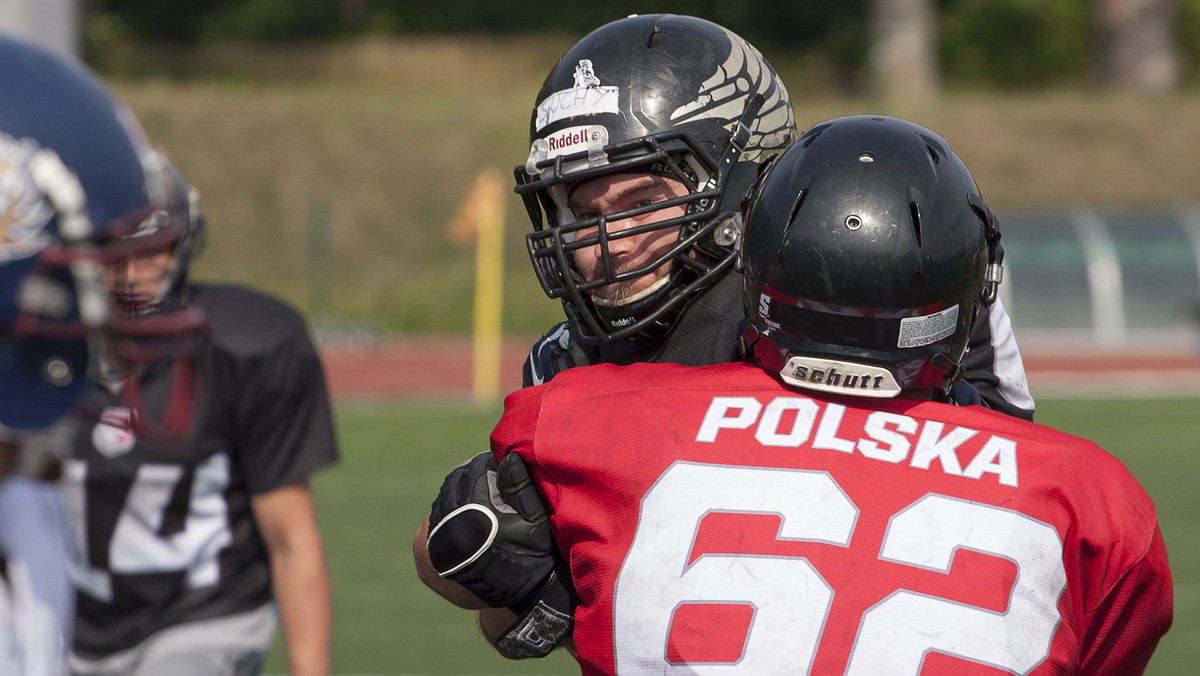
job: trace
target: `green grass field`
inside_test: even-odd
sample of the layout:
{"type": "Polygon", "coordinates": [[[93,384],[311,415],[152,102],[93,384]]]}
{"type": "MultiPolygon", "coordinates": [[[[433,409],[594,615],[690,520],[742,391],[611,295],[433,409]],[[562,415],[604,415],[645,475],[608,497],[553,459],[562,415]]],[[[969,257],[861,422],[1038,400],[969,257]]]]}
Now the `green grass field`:
{"type": "MultiPolygon", "coordinates": [[[[320,513],[334,579],[335,619],[334,671],[338,674],[578,674],[572,660],[562,653],[541,661],[510,662],[496,656],[475,633],[471,613],[454,608],[424,588],[415,577],[410,552],[411,538],[447,470],[459,461],[483,449],[499,409],[444,404],[402,404],[391,406],[340,406],[337,412],[344,462],[316,479],[320,513]]],[[[1197,440],[1200,436],[1200,398],[1096,401],[1039,400],[1039,421],[1093,439],[1125,461],[1156,501],[1173,566],[1175,585],[1175,626],[1164,640],[1147,673],[1153,676],[1192,675],[1200,658],[1200,574],[1200,492],[1196,487],[1197,440]]],[[[287,673],[278,645],[268,662],[267,673],[287,673]]]]}

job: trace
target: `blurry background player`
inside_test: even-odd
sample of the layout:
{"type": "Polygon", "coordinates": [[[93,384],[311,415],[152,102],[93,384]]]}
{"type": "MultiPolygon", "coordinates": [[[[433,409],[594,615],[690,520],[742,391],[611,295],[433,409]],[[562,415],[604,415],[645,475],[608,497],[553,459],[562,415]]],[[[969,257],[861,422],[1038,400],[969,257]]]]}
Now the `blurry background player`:
{"type": "Polygon", "coordinates": [[[173,331],[172,318],[161,318],[153,324],[116,319],[101,281],[100,262],[113,253],[97,239],[169,209],[168,205],[152,200],[131,132],[131,119],[84,67],[21,41],[0,35],[0,673],[27,676],[62,676],[70,639],[74,594],[68,574],[69,536],[55,481],[61,474],[61,460],[68,455],[76,421],[67,415],[85,390],[88,365],[87,339],[101,330],[110,334],[112,344],[122,344],[130,332],[146,338],[173,331]]]}
{"type": "MultiPolygon", "coordinates": [[[[561,299],[568,321],[556,326],[532,348],[524,370],[525,386],[542,383],[570,366],[596,363],[673,362],[688,365],[718,364],[739,359],[737,340],[741,318],[741,280],[734,264],[741,229],[741,204],[765,164],[789,146],[798,135],[788,92],[773,69],[754,47],[719,25],[689,16],[649,15],[621,19],[598,28],[571,48],[551,70],[536,98],[530,125],[530,156],[516,169],[517,193],[523,197],[534,228],[526,240],[536,274],[549,297],[561,299]]],[[[976,403],[1031,419],[1034,407],[1009,319],[1000,302],[986,308],[972,335],[964,380],[955,395],[959,403],[976,403]]]]}
{"type": "Polygon", "coordinates": [[[134,255],[109,261],[102,273],[120,317],[153,321],[182,307],[199,308],[209,320],[206,342],[175,342],[171,359],[143,360],[135,348],[162,345],[104,346],[82,405],[99,419],[79,434],[66,473],[68,505],[80,525],[77,544],[82,556],[71,672],[81,675],[176,674],[184,676],[245,676],[259,673],[280,619],[292,676],[324,676],[329,670],[331,630],[330,584],[309,479],[314,472],[338,460],[324,371],[304,320],[295,310],[268,296],[241,287],[191,283],[188,267],[203,245],[206,224],[198,211],[198,195],[161,153],[144,148],[141,159],[154,178],[150,189],[179,208],[169,218],[148,220],[111,241],[114,247],[132,247],[134,255]],[[149,416],[142,420],[131,402],[140,402],[149,416]]]}
{"type": "Polygon", "coordinates": [[[671,364],[601,365],[562,372],[549,385],[512,392],[491,443],[499,466],[488,472],[486,453],[450,474],[430,517],[432,536],[414,541],[420,573],[428,585],[458,603],[473,595],[499,606],[526,603],[531,576],[480,576],[479,565],[526,573],[549,529],[566,560],[579,598],[574,615],[574,654],[585,674],[659,674],[692,666],[734,674],[1141,674],[1172,618],[1172,586],[1153,502],[1120,462],[1089,441],[977,406],[948,405],[973,322],[996,297],[997,225],[963,163],[934,132],[895,118],[855,116],[817,124],[771,166],[750,202],[743,242],[746,363],[689,368],[671,364]],[[525,485],[530,475],[549,510],[538,512],[525,485]],[[500,499],[515,507],[535,529],[518,529],[500,499]]]}

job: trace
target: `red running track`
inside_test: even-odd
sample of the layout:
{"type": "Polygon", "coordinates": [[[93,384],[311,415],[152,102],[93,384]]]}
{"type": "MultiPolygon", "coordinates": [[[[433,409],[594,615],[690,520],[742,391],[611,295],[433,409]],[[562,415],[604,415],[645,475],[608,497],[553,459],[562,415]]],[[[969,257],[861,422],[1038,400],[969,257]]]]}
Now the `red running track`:
{"type": "MultiPolygon", "coordinates": [[[[368,346],[321,345],[332,397],[337,401],[470,398],[472,391],[472,351],[469,339],[458,337],[411,337],[368,346]]],[[[1193,353],[1132,354],[1127,352],[1099,352],[1067,355],[1022,351],[1031,389],[1035,396],[1044,393],[1110,394],[1200,393],[1200,351],[1193,353]]],[[[513,337],[504,343],[501,358],[501,391],[506,393],[519,387],[521,365],[534,338],[513,337]]]]}

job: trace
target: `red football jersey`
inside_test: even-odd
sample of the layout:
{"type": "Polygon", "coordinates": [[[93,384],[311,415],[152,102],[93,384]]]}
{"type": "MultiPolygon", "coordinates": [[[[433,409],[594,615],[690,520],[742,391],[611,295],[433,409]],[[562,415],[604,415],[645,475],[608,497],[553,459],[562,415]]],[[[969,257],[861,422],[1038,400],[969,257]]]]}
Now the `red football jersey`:
{"type": "Polygon", "coordinates": [[[545,385],[513,392],[491,440],[498,457],[517,451],[527,460],[551,511],[552,529],[580,594],[574,637],[583,674],[788,674],[855,675],[1140,674],[1172,617],[1171,579],[1153,502],[1120,462],[1089,441],[988,410],[909,400],[821,399],[785,387],[759,368],[741,363],[691,369],[668,364],[572,368],[545,385]]]}

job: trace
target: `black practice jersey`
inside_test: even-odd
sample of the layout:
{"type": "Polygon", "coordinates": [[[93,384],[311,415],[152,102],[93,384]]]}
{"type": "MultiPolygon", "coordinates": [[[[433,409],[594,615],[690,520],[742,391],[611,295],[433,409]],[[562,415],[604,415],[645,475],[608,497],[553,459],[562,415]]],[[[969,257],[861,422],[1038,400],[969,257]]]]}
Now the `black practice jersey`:
{"type": "MultiPolygon", "coordinates": [[[[192,302],[206,310],[211,322],[211,342],[198,361],[194,420],[185,440],[168,444],[140,437],[129,425],[130,413],[117,394],[94,382],[85,398],[83,410],[99,414],[99,421],[83,425],[66,472],[65,497],[74,515],[79,558],[75,651],[84,656],[101,656],[132,647],[159,630],[187,621],[223,616],[255,608],[271,598],[269,561],[251,512],[251,497],[305,480],[313,472],[338,460],[332,418],[322,365],[302,317],[291,308],[267,296],[237,286],[193,286],[192,302]]],[[[146,410],[161,417],[173,375],[171,366],[165,363],[151,366],[140,378],[146,410]]]]}
{"type": "MultiPolygon", "coordinates": [[[[523,385],[527,387],[549,381],[555,374],[574,366],[602,363],[625,365],[642,362],[657,363],[676,363],[689,366],[713,365],[740,360],[739,337],[744,314],[743,279],[739,273],[730,272],[688,304],[668,335],[661,340],[652,342],[628,340],[600,346],[581,344],[568,321],[558,324],[532,347],[523,367],[523,385]]],[[[1029,393],[1023,365],[1007,314],[998,300],[994,305],[982,307],[972,331],[964,360],[965,380],[973,389],[955,391],[956,403],[971,403],[976,393],[985,406],[1026,419],[1033,419],[1034,402],[1029,393]]]]}

